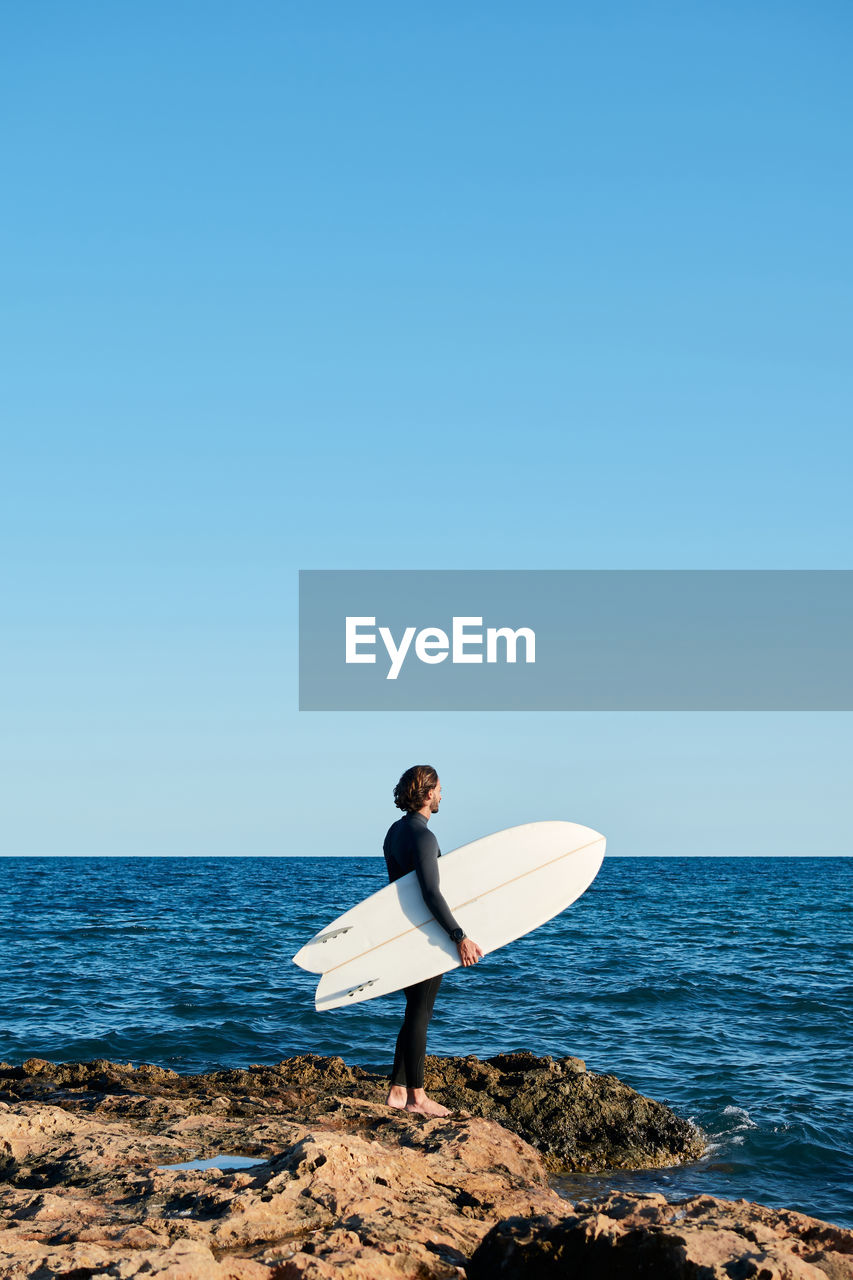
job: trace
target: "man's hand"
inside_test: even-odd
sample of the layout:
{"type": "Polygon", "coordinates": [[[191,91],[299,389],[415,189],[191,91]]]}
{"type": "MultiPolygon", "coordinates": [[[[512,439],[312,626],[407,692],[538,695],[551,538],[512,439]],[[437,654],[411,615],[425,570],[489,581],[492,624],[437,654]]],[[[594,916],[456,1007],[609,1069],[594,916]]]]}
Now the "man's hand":
{"type": "Polygon", "coordinates": [[[457,945],[460,960],[462,965],[466,967],[476,964],[479,959],[483,957],[483,952],[480,947],[469,938],[465,937],[457,945]]]}

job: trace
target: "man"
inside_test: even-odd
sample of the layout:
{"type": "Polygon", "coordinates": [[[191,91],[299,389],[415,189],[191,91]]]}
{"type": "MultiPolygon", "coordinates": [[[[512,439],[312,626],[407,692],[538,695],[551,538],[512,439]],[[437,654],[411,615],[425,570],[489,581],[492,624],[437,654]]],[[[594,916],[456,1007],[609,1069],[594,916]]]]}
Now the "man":
{"type": "MultiPolygon", "coordinates": [[[[387,832],[383,847],[390,882],[415,870],[427,909],[455,943],[463,966],[474,965],[483,955],[481,948],[467,937],[452,915],[439,887],[438,859],[441,855],[436,838],[428,828],[429,818],[440,809],[441,785],[437,773],[431,766],[413,766],[404,773],[394,789],[394,804],[405,813],[387,832]]],[[[428,1116],[447,1116],[450,1110],[428,1098],[423,1088],[427,1030],[442,974],[405,988],[406,1012],[397,1040],[387,1105],[428,1116]]]]}

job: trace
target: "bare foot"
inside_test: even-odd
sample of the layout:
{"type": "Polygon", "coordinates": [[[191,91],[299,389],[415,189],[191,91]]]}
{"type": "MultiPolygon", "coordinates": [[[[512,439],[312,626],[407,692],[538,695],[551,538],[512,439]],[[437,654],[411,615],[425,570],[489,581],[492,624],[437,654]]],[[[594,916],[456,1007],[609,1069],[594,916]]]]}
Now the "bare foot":
{"type": "Polygon", "coordinates": [[[390,1088],[386,1101],[386,1105],[399,1109],[405,1109],[407,1101],[407,1090],[405,1086],[395,1085],[390,1088]]]}
{"type": "Polygon", "coordinates": [[[426,1097],[420,1100],[406,1103],[405,1110],[412,1113],[419,1114],[430,1117],[444,1117],[453,1114],[452,1110],[426,1097]]]}

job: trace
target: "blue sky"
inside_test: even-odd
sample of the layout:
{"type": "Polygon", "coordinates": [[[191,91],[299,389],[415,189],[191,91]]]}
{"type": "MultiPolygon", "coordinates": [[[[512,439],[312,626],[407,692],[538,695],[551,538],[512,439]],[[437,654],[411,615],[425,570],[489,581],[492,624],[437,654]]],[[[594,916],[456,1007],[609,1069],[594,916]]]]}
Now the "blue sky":
{"type": "Polygon", "coordinates": [[[296,593],[299,568],[851,568],[850,8],[839,4],[453,5],[214,3],[61,6],[36,0],[5,13],[0,82],[5,127],[0,330],[4,352],[0,738],[3,853],[375,853],[394,812],[389,792],[404,766],[426,760],[440,768],[446,800],[435,828],[444,849],[512,822],[563,816],[604,830],[612,853],[850,853],[850,715],[299,714],[296,709],[296,593]]]}

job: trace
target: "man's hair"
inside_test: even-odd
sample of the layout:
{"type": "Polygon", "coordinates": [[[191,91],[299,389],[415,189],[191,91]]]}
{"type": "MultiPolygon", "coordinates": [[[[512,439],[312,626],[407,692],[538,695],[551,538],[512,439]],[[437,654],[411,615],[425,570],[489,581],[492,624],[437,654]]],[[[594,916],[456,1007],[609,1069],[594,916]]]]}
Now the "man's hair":
{"type": "Polygon", "coordinates": [[[408,812],[414,812],[423,807],[427,800],[428,792],[438,785],[438,776],[436,770],[428,765],[419,765],[411,767],[405,771],[394,788],[393,796],[396,807],[408,812]]]}

